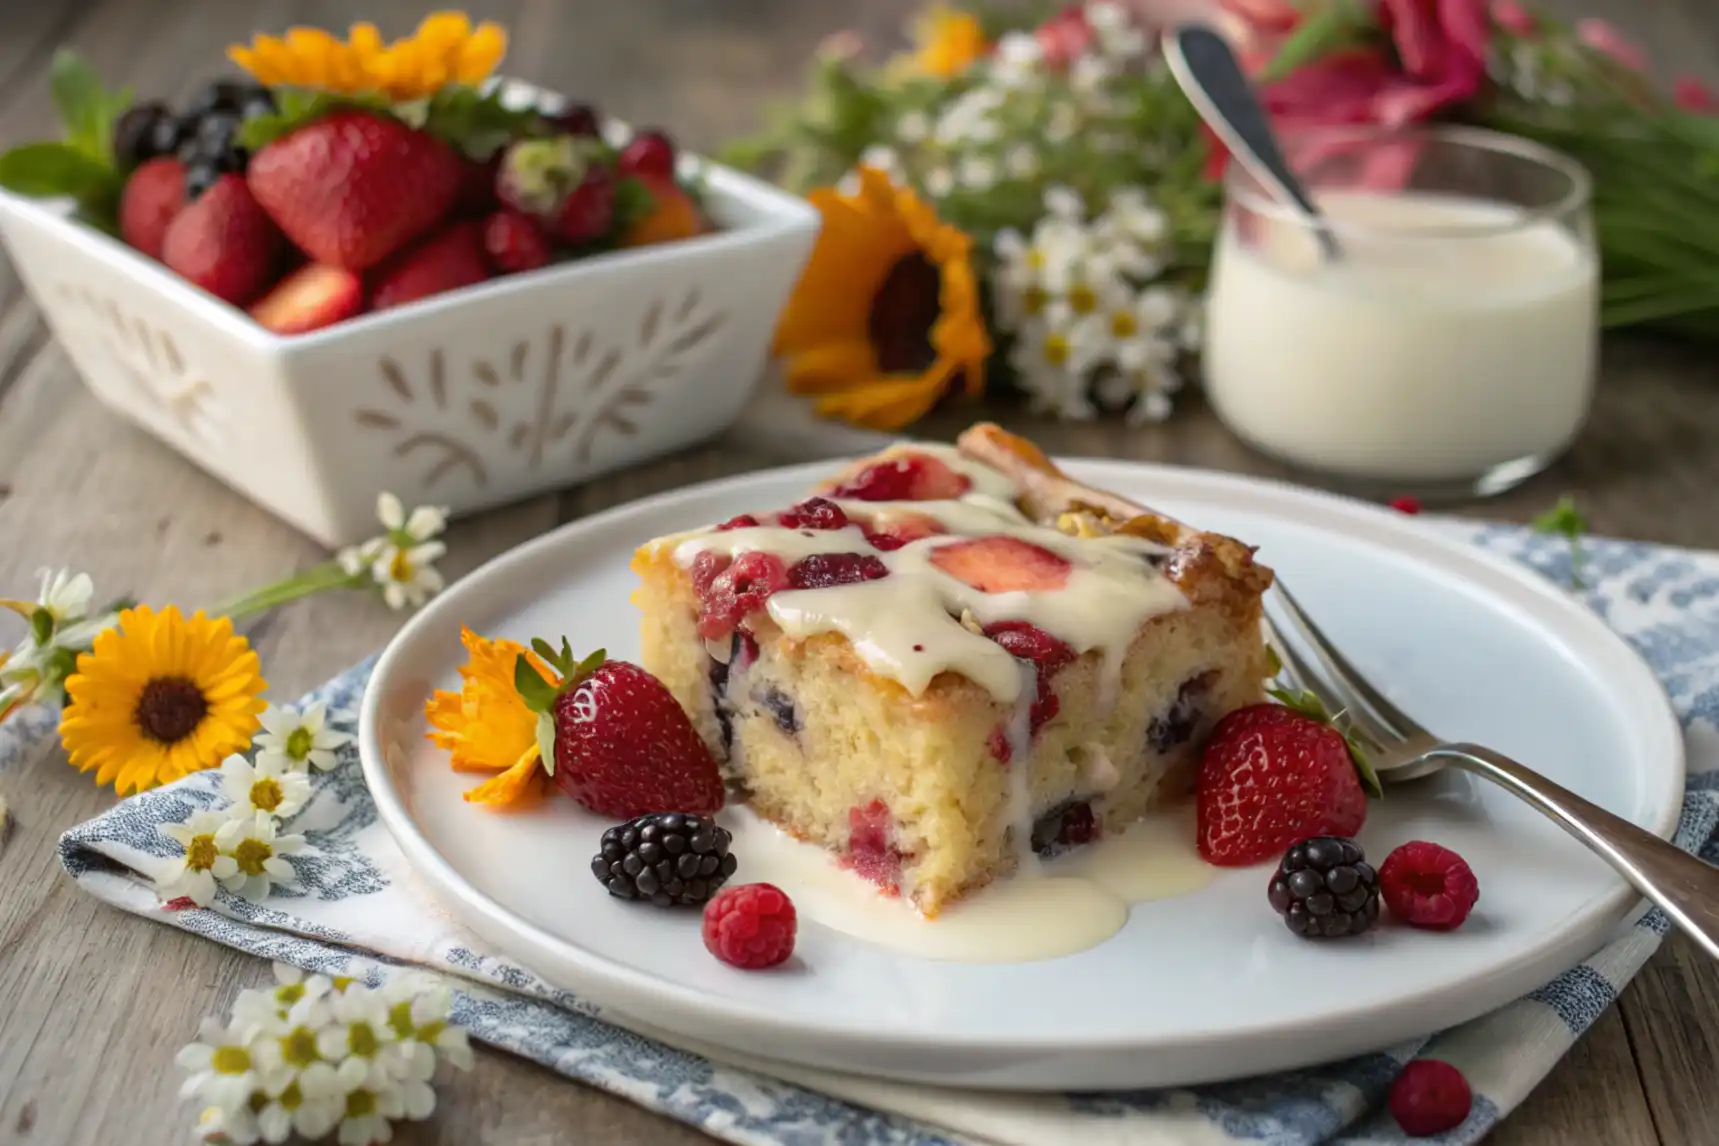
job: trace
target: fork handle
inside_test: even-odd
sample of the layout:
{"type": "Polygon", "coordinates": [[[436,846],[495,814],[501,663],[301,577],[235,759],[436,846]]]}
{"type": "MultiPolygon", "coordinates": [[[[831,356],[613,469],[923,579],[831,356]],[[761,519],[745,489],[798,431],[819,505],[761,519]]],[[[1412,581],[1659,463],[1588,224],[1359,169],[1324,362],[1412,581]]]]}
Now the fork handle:
{"type": "Polygon", "coordinates": [[[1494,750],[1467,742],[1440,745],[1425,754],[1497,783],[1544,814],[1607,861],[1639,891],[1667,913],[1671,920],[1713,957],[1719,960],[1719,870],[1651,833],[1607,811],[1494,750]]]}

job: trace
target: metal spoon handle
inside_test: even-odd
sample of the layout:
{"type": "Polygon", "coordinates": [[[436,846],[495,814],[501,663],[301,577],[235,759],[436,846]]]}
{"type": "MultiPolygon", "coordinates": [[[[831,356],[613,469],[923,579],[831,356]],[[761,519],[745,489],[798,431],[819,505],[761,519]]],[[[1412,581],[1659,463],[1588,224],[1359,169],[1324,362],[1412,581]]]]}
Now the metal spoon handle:
{"type": "Polygon", "coordinates": [[[1544,814],[1610,864],[1715,959],[1719,957],[1719,869],[1582,798],[1502,754],[1472,743],[1444,744],[1425,754],[1497,783],[1544,814]]]}
{"type": "Polygon", "coordinates": [[[1265,112],[1227,41],[1210,27],[1186,23],[1167,33],[1165,44],[1166,61],[1185,94],[1235,158],[1279,201],[1294,205],[1314,229],[1328,259],[1338,257],[1335,236],[1284,157],[1265,112]]]}

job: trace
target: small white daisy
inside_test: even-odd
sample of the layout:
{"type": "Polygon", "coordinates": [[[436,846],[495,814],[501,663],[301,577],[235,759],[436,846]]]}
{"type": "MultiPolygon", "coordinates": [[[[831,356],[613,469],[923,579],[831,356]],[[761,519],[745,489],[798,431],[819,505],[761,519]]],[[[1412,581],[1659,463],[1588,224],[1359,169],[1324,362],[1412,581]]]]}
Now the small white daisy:
{"type": "Polygon", "coordinates": [[[372,1143],[386,1143],[393,1137],[390,1120],[404,1117],[407,1106],[398,1088],[388,1081],[378,1079],[368,1072],[362,1059],[348,1058],[335,1068],[336,1100],[340,1110],[338,1140],[341,1146],[368,1146],[372,1143]]]}
{"type": "Polygon", "coordinates": [[[425,542],[443,532],[447,522],[447,510],[441,507],[423,506],[416,507],[408,517],[399,498],[392,493],[384,492],[378,496],[377,513],[379,521],[390,534],[405,534],[405,539],[415,543],[425,542]]]}
{"type": "Polygon", "coordinates": [[[200,1039],[182,1048],[176,1056],[176,1063],[189,1074],[181,1092],[184,1097],[197,1097],[228,1112],[247,1107],[252,1093],[260,1083],[257,1066],[249,1048],[249,1032],[234,1023],[225,1025],[212,1018],[205,1018],[200,1025],[200,1039]]]}
{"type": "Polygon", "coordinates": [[[235,999],[233,1011],[235,1022],[247,1024],[257,1031],[276,1031],[283,1023],[319,1028],[327,1019],[327,997],[334,986],[328,976],[317,974],[306,975],[300,968],[275,961],[273,971],[276,985],[272,989],[255,988],[244,991],[235,999]]]}
{"type": "Polygon", "coordinates": [[[283,758],[292,769],[303,770],[310,768],[326,771],[336,767],[338,750],[352,742],[352,735],[327,727],[327,703],[317,701],[300,711],[288,706],[268,706],[259,718],[263,730],[254,738],[259,752],[283,758]]]}
{"type": "Polygon", "coordinates": [[[235,860],[236,871],[219,882],[229,891],[254,901],[265,899],[276,885],[291,885],[297,881],[296,872],[284,857],[305,850],[304,837],[296,834],[280,835],[273,817],[263,811],[253,815],[228,821],[216,832],[215,841],[221,852],[235,860]]]}
{"type": "Polygon", "coordinates": [[[216,1146],[251,1146],[263,1140],[254,1115],[248,1105],[235,1108],[208,1106],[201,1111],[193,1135],[198,1140],[216,1146]]]}
{"type": "Polygon", "coordinates": [[[859,160],[861,166],[874,168],[890,176],[892,180],[898,178],[902,170],[900,156],[894,148],[886,145],[874,144],[866,148],[862,153],[859,160]]]}
{"type": "Polygon", "coordinates": [[[317,1050],[323,1059],[346,1067],[347,1062],[356,1061],[356,1069],[361,1070],[360,1083],[368,1080],[381,1087],[411,1073],[414,1053],[400,1048],[396,1033],[389,1023],[387,1005],[381,993],[357,984],[330,995],[328,1001],[329,1019],[317,1033],[317,1050]]]}
{"type": "Polygon", "coordinates": [[[957,169],[959,180],[963,187],[970,191],[981,192],[991,189],[997,181],[997,170],[995,162],[988,157],[980,155],[969,155],[962,159],[957,169]]]}
{"type": "Polygon", "coordinates": [[[221,766],[223,792],[233,802],[233,815],[251,815],[259,812],[283,819],[293,817],[310,797],[310,784],[307,774],[292,769],[285,757],[260,751],[254,764],[237,754],[229,756],[221,766]]]}
{"type": "Polygon", "coordinates": [[[1043,82],[1044,76],[1043,64],[1044,56],[1043,46],[1035,36],[1027,32],[1014,31],[1006,34],[999,39],[989,64],[988,75],[993,81],[1006,88],[1022,88],[1036,86],[1043,82]]]}
{"type": "Polygon", "coordinates": [[[953,171],[949,167],[940,166],[932,169],[925,176],[924,184],[926,192],[934,198],[941,198],[950,194],[954,190],[955,182],[953,171]]]}
{"type": "Polygon", "coordinates": [[[447,987],[424,978],[408,974],[398,977],[380,989],[391,1029],[404,1046],[428,1047],[444,1060],[461,1070],[471,1069],[473,1058],[466,1030],[451,1023],[452,993],[447,987]]]}
{"type": "Polygon", "coordinates": [[[259,1094],[262,1100],[254,1115],[261,1139],[273,1146],[287,1142],[295,1133],[306,1142],[324,1138],[340,1122],[345,1110],[344,1093],[338,1081],[336,1068],[327,1062],[313,1061],[298,1069],[265,1072],[259,1094]]]}
{"type": "Polygon", "coordinates": [[[391,542],[382,547],[371,567],[372,576],[383,588],[384,599],[390,609],[399,610],[409,605],[414,608],[420,607],[433,595],[445,587],[445,581],[432,563],[446,553],[446,545],[439,541],[431,541],[404,548],[391,542]]]}
{"type": "Polygon", "coordinates": [[[898,118],[895,131],[896,137],[905,143],[912,144],[922,142],[929,136],[931,129],[930,119],[925,112],[918,110],[910,110],[898,118]]]}
{"type": "Polygon", "coordinates": [[[158,824],[158,832],[180,845],[184,854],[164,863],[154,876],[158,892],[164,899],[188,898],[202,908],[214,901],[217,882],[232,878],[238,871],[237,861],[230,855],[224,854],[217,841],[218,834],[233,818],[225,811],[197,810],[184,822],[158,824]]]}
{"type": "Polygon", "coordinates": [[[1033,148],[1024,144],[1018,144],[1008,149],[1004,159],[1004,167],[1011,176],[1021,179],[1027,179],[1037,174],[1039,167],[1039,159],[1033,148]]]}

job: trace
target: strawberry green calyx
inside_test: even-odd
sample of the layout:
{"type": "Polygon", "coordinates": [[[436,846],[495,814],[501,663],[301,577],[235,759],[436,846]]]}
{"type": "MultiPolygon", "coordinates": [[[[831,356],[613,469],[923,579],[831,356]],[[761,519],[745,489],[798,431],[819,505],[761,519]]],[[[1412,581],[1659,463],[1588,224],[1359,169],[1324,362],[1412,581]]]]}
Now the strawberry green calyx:
{"type": "Polygon", "coordinates": [[[564,636],[559,651],[539,637],[532,640],[531,647],[560,677],[559,683],[553,684],[543,678],[526,654],[519,654],[515,660],[514,687],[528,708],[537,714],[536,734],[541,761],[547,774],[553,777],[555,766],[554,737],[554,709],[560,697],[574,689],[606,661],[606,650],[600,649],[581,660],[576,659],[567,640],[564,636]]]}
{"type": "Polygon", "coordinates": [[[1315,692],[1273,688],[1267,694],[1292,710],[1335,729],[1343,737],[1363,788],[1374,798],[1383,798],[1382,785],[1368,756],[1368,747],[1378,747],[1356,729],[1341,713],[1332,715],[1315,692]]]}
{"type": "Polygon", "coordinates": [[[447,85],[428,98],[397,102],[380,93],[341,93],[290,87],[273,89],[277,104],[276,112],[251,117],[240,127],[238,140],[252,152],[338,110],[357,109],[391,117],[443,140],[470,158],[484,161],[511,141],[543,133],[545,123],[535,110],[506,107],[498,92],[484,92],[461,85],[447,85]]]}

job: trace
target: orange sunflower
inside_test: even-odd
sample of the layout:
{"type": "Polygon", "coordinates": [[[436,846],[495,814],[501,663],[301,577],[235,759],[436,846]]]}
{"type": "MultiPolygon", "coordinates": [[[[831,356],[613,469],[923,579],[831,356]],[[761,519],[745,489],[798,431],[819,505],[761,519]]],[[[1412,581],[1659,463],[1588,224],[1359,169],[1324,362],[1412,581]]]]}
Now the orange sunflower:
{"type": "Polygon", "coordinates": [[[812,257],[781,317],[775,337],[774,352],[786,358],[786,383],[792,392],[817,396],[818,413],[876,429],[896,430],[918,420],[955,387],[976,396],[984,387],[985,361],[993,348],[981,316],[969,236],[944,222],[911,189],[896,186],[882,171],[861,167],[858,192],[847,196],[830,187],[812,191],[808,198],[824,219],[812,257]]]}
{"type": "Polygon", "coordinates": [[[913,24],[914,53],[911,58],[914,72],[946,80],[960,75],[987,52],[989,47],[981,20],[975,13],[961,11],[939,4],[922,14],[913,24]]]}
{"type": "Polygon", "coordinates": [[[538,718],[514,688],[515,659],[523,653],[540,676],[554,684],[558,678],[538,656],[517,643],[503,639],[487,639],[462,626],[462,641],[468,653],[468,662],[460,668],[461,687],[458,692],[435,691],[426,703],[426,717],[433,730],[426,735],[434,744],[449,751],[452,769],[464,772],[494,772],[499,774],[465,793],[465,800],[500,808],[531,806],[546,793],[548,777],[541,765],[537,734],[538,718]]]}

